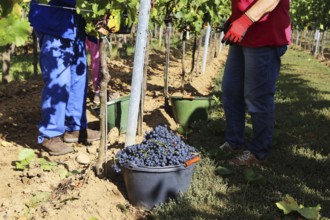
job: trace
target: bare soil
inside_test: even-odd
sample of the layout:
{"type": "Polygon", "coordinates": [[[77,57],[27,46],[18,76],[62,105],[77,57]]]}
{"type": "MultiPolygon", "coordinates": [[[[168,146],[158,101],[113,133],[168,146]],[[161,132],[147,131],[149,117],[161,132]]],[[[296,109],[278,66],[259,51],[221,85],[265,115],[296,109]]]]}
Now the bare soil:
{"type": "MultiPolygon", "coordinates": [[[[94,168],[98,156],[99,140],[88,146],[80,143],[74,144],[74,153],[62,156],[51,156],[44,152],[37,143],[37,125],[40,120],[40,95],[43,84],[42,78],[38,76],[22,82],[12,82],[6,85],[0,85],[0,219],[87,219],[143,219],[147,216],[147,212],[136,208],[130,205],[121,176],[114,174],[109,165],[116,152],[124,146],[125,134],[119,134],[118,130],[112,129],[108,135],[109,145],[104,165],[106,172],[102,178],[95,175],[94,168]],[[37,157],[58,163],[51,172],[43,171],[38,163],[31,164],[30,168],[24,171],[16,170],[15,165],[19,153],[24,147],[33,149],[37,157]],[[62,177],[63,170],[73,174],[62,177]]],[[[164,81],[163,77],[165,56],[164,51],[152,50],[150,54],[150,66],[148,70],[147,87],[143,125],[143,132],[150,130],[158,124],[166,124],[173,130],[177,129],[177,124],[164,108],[164,97],[163,93],[164,81]]],[[[191,82],[187,83],[185,90],[187,94],[204,96],[208,95],[214,86],[214,82],[223,64],[227,52],[226,47],[218,57],[209,59],[205,74],[194,74],[191,82]]],[[[130,93],[131,80],[133,67],[133,57],[129,57],[119,60],[110,60],[109,64],[111,76],[109,87],[110,93],[117,92],[122,96],[130,93]]],[[[169,78],[169,93],[173,94],[178,92],[181,85],[181,61],[179,57],[172,56],[170,61],[169,78]]],[[[99,129],[99,117],[91,110],[93,94],[89,92],[87,101],[88,111],[89,127],[93,129],[99,129]]],[[[137,136],[137,142],[142,140],[142,136],[137,136]]],[[[188,70],[190,61],[186,60],[188,70]]]]}

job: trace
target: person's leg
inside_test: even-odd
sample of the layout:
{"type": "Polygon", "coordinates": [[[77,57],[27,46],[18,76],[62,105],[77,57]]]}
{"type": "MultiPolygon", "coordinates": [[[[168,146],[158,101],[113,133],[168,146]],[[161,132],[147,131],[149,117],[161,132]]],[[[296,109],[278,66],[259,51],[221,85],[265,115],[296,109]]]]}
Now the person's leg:
{"type": "Polygon", "coordinates": [[[73,47],[74,55],[72,56],[71,67],[71,82],[68,101],[66,108],[65,122],[66,130],[64,137],[64,141],[69,143],[81,141],[82,142],[92,142],[100,139],[100,135],[98,131],[94,131],[87,128],[86,102],[87,86],[87,64],[86,53],[85,40],[76,40],[73,47]]]}
{"type": "Polygon", "coordinates": [[[100,64],[99,47],[99,41],[96,42],[96,43],[86,38],[86,50],[89,50],[90,52],[90,56],[91,62],[90,60],[91,66],[92,79],[92,83],[94,95],[93,103],[98,104],[100,103],[100,94],[99,96],[100,90],[101,76],[99,68],[100,68],[100,64]]]}
{"type": "Polygon", "coordinates": [[[71,72],[70,67],[71,57],[73,53],[71,49],[72,43],[71,41],[39,33],[38,34],[40,49],[40,65],[44,81],[44,85],[41,96],[41,110],[42,118],[39,124],[39,128],[38,143],[42,143],[45,138],[50,138],[62,135],[65,131],[65,117],[66,107],[68,100],[71,81],[71,72]]]}
{"type": "Polygon", "coordinates": [[[253,132],[253,136],[248,145],[248,149],[257,159],[262,160],[266,159],[269,155],[270,151],[275,120],[274,117],[275,106],[274,102],[275,86],[277,77],[279,73],[281,63],[280,56],[284,54],[286,47],[264,47],[262,48],[243,48],[245,60],[245,77],[244,94],[245,102],[252,120],[253,132]]]}
{"type": "Polygon", "coordinates": [[[222,102],[225,113],[226,123],[226,131],[225,140],[235,149],[242,149],[244,145],[245,113],[244,92],[244,59],[243,54],[242,47],[238,46],[230,46],[223,77],[222,84],[222,102]]]}
{"type": "Polygon", "coordinates": [[[87,84],[87,66],[86,53],[85,40],[79,40],[74,41],[72,48],[73,54],[70,64],[71,64],[70,68],[71,76],[70,85],[68,85],[69,89],[69,95],[67,105],[66,104],[65,121],[66,131],[71,131],[82,130],[87,128],[86,104],[87,84]]]}
{"type": "Polygon", "coordinates": [[[87,36],[85,42],[86,50],[86,54],[88,50],[89,52],[90,49],[90,45],[92,42],[88,40],[87,36]]]}
{"type": "Polygon", "coordinates": [[[92,77],[93,87],[94,93],[99,93],[100,91],[100,84],[101,80],[100,69],[100,65],[99,46],[99,40],[97,43],[91,42],[89,44],[89,48],[91,57],[91,61],[92,77]]]}

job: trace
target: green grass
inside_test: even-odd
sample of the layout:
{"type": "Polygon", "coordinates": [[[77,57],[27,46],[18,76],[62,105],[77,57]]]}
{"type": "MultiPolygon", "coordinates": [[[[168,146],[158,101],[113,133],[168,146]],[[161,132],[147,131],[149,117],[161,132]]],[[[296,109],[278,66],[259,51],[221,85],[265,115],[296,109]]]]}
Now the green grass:
{"type": "MultiPolygon", "coordinates": [[[[330,136],[330,68],[318,62],[311,56],[304,52],[289,49],[282,59],[282,68],[277,85],[276,104],[276,129],[274,135],[272,154],[265,166],[254,167],[250,169],[230,167],[226,162],[228,157],[220,155],[217,149],[219,145],[223,143],[225,123],[221,106],[213,112],[211,120],[206,124],[201,123],[193,125],[193,132],[186,139],[191,145],[201,148],[203,160],[197,165],[190,188],[185,194],[176,201],[172,201],[156,208],[151,213],[151,219],[183,219],[205,220],[214,219],[228,219],[232,220],[261,219],[269,220],[278,219],[297,219],[298,214],[294,213],[286,215],[276,207],[275,203],[281,201],[288,194],[295,198],[298,203],[306,207],[321,204],[320,219],[330,219],[330,136]],[[221,166],[229,169],[234,173],[223,177],[215,172],[216,168],[221,166]],[[252,172],[264,181],[247,181],[246,172],[252,172]]],[[[214,94],[220,94],[221,73],[214,94]]],[[[251,133],[247,132],[247,140],[251,133]]]]}

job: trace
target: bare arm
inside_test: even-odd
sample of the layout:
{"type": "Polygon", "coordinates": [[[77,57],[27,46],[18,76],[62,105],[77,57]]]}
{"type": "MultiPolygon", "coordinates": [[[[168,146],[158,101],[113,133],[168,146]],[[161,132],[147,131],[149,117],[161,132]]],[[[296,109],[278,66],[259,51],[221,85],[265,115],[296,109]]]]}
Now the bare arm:
{"type": "Polygon", "coordinates": [[[259,20],[263,15],[272,11],[277,6],[280,1],[281,0],[258,0],[252,7],[247,10],[245,14],[254,22],[259,20]]]}

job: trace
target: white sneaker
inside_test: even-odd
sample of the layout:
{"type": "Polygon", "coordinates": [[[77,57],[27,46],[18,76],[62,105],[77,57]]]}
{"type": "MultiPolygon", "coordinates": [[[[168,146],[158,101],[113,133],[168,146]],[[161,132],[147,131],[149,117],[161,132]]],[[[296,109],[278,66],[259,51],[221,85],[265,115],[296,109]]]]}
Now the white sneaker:
{"type": "Polygon", "coordinates": [[[237,153],[239,153],[243,151],[243,149],[235,149],[227,142],[226,142],[220,146],[219,149],[222,151],[229,151],[237,153]]]}
{"type": "Polygon", "coordinates": [[[220,146],[219,149],[222,150],[232,149],[232,148],[228,142],[226,142],[220,146]]]}
{"type": "Polygon", "coordinates": [[[241,166],[249,166],[262,163],[265,161],[258,160],[255,156],[254,153],[253,155],[250,151],[242,151],[244,152],[231,160],[229,162],[230,165],[241,166]]]}

